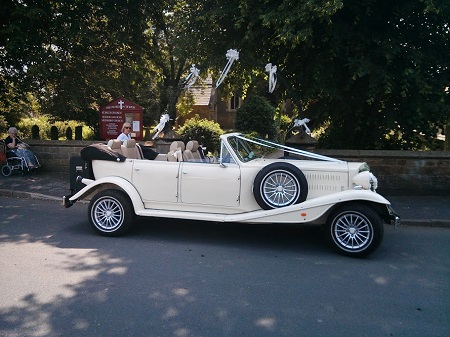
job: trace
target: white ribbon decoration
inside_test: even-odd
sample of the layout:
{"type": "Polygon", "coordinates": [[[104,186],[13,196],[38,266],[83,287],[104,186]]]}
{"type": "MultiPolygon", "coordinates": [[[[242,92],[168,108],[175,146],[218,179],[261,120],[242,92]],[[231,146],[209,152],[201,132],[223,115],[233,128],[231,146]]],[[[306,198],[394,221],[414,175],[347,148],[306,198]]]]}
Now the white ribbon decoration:
{"type": "Polygon", "coordinates": [[[181,161],[182,159],[182,151],[180,147],[178,147],[176,151],[173,152],[172,156],[176,158],[178,160],[176,161],[181,161]]]}
{"type": "Polygon", "coordinates": [[[226,54],[228,61],[221,74],[219,78],[216,83],[216,88],[219,87],[222,82],[226,76],[232,65],[234,61],[238,60],[239,58],[239,53],[237,50],[233,49],[229,49],[226,54]]]}
{"type": "Polygon", "coordinates": [[[273,65],[270,63],[268,63],[265,68],[266,71],[269,72],[269,93],[273,93],[274,90],[277,82],[276,72],[277,70],[277,66],[275,65],[271,66],[273,65]]]}
{"type": "Polygon", "coordinates": [[[164,128],[166,123],[170,120],[170,118],[169,114],[165,114],[161,115],[160,121],[158,125],[153,129],[159,131],[151,138],[154,139],[155,139],[164,128]]]}
{"type": "Polygon", "coordinates": [[[307,125],[305,124],[310,122],[310,119],[306,118],[302,118],[304,119],[295,119],[294,122],[294,127],[299,127],[304,126],[305,128],[306,133],[310,134],[311,132],[307,125]]]}
{"type": "Polygon", "coordinates": [[[186,77],[185,81],[187,90],[188,89],[190,89],[190,88],[196,81],[199,76],[200,70],[194,66],[196,65],[194,64],[193,64],[190,69],[190,74],[186,77]]]}

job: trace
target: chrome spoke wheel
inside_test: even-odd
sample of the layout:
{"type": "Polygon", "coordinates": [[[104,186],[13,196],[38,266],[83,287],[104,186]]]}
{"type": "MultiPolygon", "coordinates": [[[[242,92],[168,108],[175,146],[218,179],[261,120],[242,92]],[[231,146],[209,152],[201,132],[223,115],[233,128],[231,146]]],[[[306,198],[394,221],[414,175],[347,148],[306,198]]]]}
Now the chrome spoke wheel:
{"type": "Polygon", "coordinates": [[[332,246],[339,252],[349,256],[360,257],[366,256],[376,250],[382,241],[384,232],[383,221],[381,217],[374,208],[364,204],[353,202],[355,203],[347,203],[335,209],[328,218],[326,226],[327,239],[332,246]]]}
{"type": "Polygon", "coordinates": [[[373,229],[368,219],[361,214],[354,212],[349,212],[341,215],[335,222],[333,229],[333,235],[338,244],[344,248],[353,251],[358,250],[369,244],[373,236],[373,229]]]}
{"type": "Polygon", "coordinates": [[[135,213],[130,198],[122,191],[112,189],[99,192],[98,194],[94,196],[89,205],[88,213],[90,222],[94,230],[100,234],[106,236],[116,236],[123,235],[131,229],[135,218],[135,213]]]}
{"type": "Polygon", "coordinates": [[[124,217],[124,210],[122,206],[118,200],[114,198],[105,196],[99,199],[96,203],[92,210],[92,217],[97,227],[103,231],[113,231],[123,223],[124,217]]]}
{"type": "Polygon", "coordinates": [[[265,177],[261,186],[261,194],[268,204],[274,207],[281,207],[293,204],[295,203],[299,196],[299,183],[295,176],[289,172],[280,170],[272,172],[265,177]]]}

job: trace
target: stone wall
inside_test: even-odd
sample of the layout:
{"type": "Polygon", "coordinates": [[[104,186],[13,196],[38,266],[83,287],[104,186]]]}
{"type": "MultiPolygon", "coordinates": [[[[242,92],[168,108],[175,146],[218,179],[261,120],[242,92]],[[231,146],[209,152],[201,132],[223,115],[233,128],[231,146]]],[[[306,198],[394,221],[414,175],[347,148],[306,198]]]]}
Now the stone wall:
{"type": "MultiPolygon", "coordinates": [[[[413,151],[385,151],[363,150],[317,150],[318,153],[335,158],[348,161],[364,161],[368,163],[379,181],[379,193],[392,195],[411,193],[423,195],[450,195],[450,152],[429,151],[425,152],[413,151]]],[[[72,155],[79,155],[80,150],[84,147],[95,142],[89,141],[49,141],[27,140],[46,171],[69,172],[69,161],[72,155]]]]}

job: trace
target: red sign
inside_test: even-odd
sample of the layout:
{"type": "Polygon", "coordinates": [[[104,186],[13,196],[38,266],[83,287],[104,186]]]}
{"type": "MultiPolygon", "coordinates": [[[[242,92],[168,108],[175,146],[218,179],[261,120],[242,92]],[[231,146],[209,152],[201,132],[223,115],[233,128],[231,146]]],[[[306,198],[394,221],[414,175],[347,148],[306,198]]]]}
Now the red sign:
{"type": "Polygon", "coordinates": [[[126,122],[132,125],[131,137],[137,140],[141,140],[143,136],[143,108],[137,104],[122,97],[120,97],[100,107],[99,117],[100,119],[100,137],[105,140],[114,139],[120,135],[122,126],[126,122]]]}

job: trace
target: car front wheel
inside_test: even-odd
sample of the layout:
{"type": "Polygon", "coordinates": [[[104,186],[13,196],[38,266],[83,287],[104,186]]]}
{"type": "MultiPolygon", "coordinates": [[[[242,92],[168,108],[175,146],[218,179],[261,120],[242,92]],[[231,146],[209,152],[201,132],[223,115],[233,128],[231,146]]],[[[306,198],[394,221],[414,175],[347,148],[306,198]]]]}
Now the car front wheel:
{"type": "Polygon", "coordinates": [[[135,214],[128,196],[121,191],[115,190],[105,190],[94,196],[89,205],[88,212],[90,223],[96,232],[105,236],[118,236],[124,234],[130,230],[134,222],[135,214]]]}
{"type": "Polygon", "coordinates": [[[349,256],[360,257],[366,256],[376,250],[381,243],[384,232],[383,221],[379,215],[368,206],[359,204],[349,204],[339,208],[330,215],[326,227],[327,238],[331,245],[341,253],[349,256]]]}

